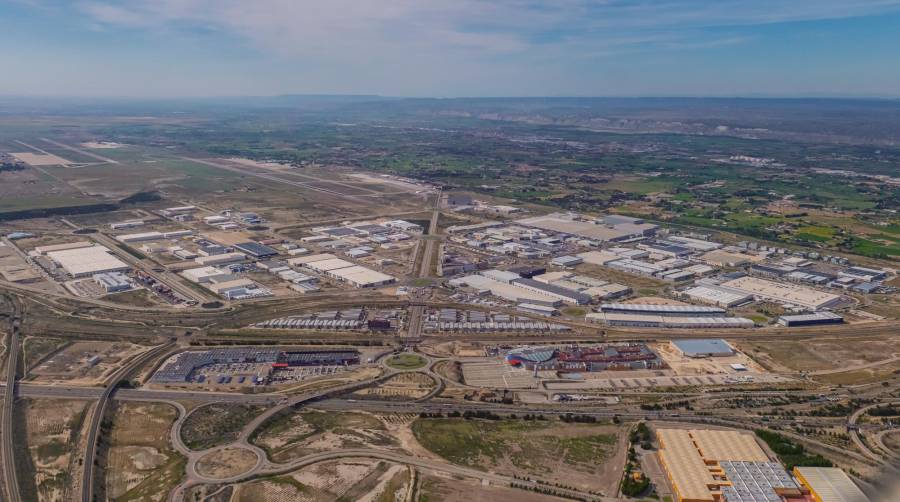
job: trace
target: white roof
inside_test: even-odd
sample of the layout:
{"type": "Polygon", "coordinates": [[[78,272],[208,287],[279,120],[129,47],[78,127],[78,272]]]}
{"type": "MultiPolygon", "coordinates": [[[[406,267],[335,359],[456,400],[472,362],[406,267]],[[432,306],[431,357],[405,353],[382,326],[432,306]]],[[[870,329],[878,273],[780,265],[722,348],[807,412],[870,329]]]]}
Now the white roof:
{"type": "Polygon", "coordinates": [[[394,281],[394,277],[365,267],[357,265],[346,268],[339,269],[332,272],[332,274],[339,278],[362,286],[376,284],[394,281]]]}
{"type": "Polygon", "coordinates": [[[97,245],[97,246],[57,251],[47,253],[48,256],[70,274],[75,276],[127,269],[128,265],[111,254],[108,248],[97,245]]]}
{"type": "Polygon", "coordinates": [[[321,254],[316,254],[294,258],[289,259],[288,263],[292,265],[301,265],[311,263],[318,261],[330,260],[336,258],[335,254],[327,253],[319,253],[321,254]]]}
{"type": "Polygon", "coordinates": [[[354,263],[338,258],[334,258],[330,259],[318,261],[305,264],[309,268],[321,272],[326,272],[346,268],[353,267],[354,263]]]}

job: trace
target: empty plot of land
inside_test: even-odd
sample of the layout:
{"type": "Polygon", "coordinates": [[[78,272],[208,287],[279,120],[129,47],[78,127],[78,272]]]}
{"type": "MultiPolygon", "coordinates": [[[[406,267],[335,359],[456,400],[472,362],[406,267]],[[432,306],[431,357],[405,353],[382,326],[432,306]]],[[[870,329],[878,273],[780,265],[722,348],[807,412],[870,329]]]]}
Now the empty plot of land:
{"type": "Polygon", "coordinates": [[[208,454],[198,460],[197,465],[197,471],[204,476],[211,478],[218,479],[228,478],[245,472],[251,469],[257,463],[258,457],[253,451],[245,448],[225,448],[208,454]]]}
{"type": "Polygon", "coordinates": [[[895,353],[899,352],[895,335],[883,336],[845,338],[833,336],[802,340],[771,340],[763,342],[753,342],[747,341],[739,343],[739,348],[753,357],[761,364],[774,371],[819,371],[854,367],[891,358],[895,353]]]}
{"type": "Polygon", "coordinates": [[[462,365],[462,369],[464,380],[467,385],[496,389],[515,389],[536,388],[538,381],[529,371],[513,367],[501,361],[488,361],[490,362],[466,363],[462,365]]]}

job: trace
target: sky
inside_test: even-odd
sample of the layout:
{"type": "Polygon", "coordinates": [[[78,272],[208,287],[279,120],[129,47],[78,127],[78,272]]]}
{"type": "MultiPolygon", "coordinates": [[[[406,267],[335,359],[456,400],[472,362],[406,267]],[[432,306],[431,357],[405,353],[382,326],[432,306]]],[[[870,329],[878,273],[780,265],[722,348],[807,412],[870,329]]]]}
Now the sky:
{"type": "Polygon", "coordinates": [[[146,97],[255,96],[289,94],[377,94],[387,96],[687,96],[900,97],[900,0],[254,0],[0,0],[0,95],[146,97]]]}

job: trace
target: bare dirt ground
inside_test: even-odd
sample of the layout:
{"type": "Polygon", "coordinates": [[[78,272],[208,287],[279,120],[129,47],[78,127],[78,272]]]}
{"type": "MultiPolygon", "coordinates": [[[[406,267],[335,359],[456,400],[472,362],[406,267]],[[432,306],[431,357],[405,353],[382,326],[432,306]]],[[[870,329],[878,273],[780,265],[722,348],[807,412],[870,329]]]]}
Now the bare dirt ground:
{"type": "Polygon", "coordinates": [[[41,382],[63,382],[79,385],[95,385],[102,382],[126,360],[146,350],[148,347],[124,342],[86,341],[78,341],[67,346],[62,350],[43,360],[41,364],[31,370],[33,380],[41,382]],[[92,357],[99,357],[99,361],[91,362],[92,357]]]}
{"type": "Polygon", "coordinates": [[[110,443],[106,456],[106,493],[109,498],[123,498],[130,501],[159,502],[165,500],[167,494],[182,478],[185,460],[171,448],[168,441],[169,430],[177,416],[176,410],[167,404],[129,402],[118,404],[114,415],[110,443]]]}
{"type": "Polygon", "coordinates": [[[771,371],[784,372],[813,371],[837,369],[884,360],[899,352],[895,337],[888,335],[856,338],[852,344],[839,337],[831,336],[800,341],[780,340],[760,342],[742,341],[736,344],[738,348],[752,357],[762,365],[771,371]]]}
{"type": "Polygon", "coordinates": [[[748,368],[748,372],[755,373],[766,373],[765,368],[746,355],[739,352],[732,356],[707,358],[691,358],[683,356],[668,343],[653,344],[652,347],[669,366],[675,375],[690,375],[736,373],[729,365],[734,364],[742,364],[748,368]]]}
{"type": "Polygon", "coordinates": [[[406,498],[396,498],[395,494],[405,494],[411,477],[406,466],[365,459],[347,459],[319,463],[289,474],[251,482],[239,485],[232,500],[238,502],[331,502],[336,500],[378,502],[406,501],[406,498]]]}
{"type": "Polygon", "coordinates": [[[44,501],[65,501],[71,496],[71,484],[66,482],[69,477],[75,475],[77,471],[73,454],[78,442],[78,437],[84,418],[88,403],[84,401],[56,400],[41,400],[29,399],[24,401],[28,449],[31,455],[31,463],[34,468],[34,476],[38,499],[44,501]]]}
{"type": "Polygon", "coordinates": [[[547,502],[565,500],[560,498],[547,495],[543,495],[512,488],[492,486],[484,486],[473,480],[466,479],[462,480],[433,474],[422,475],[420,489],[420,500],[426,501],[457,502],[547,502]]]}
{"type": "Polygon", "coordinates": [[[424,397],[436,387],[436,382],[426,374],[414,372],[402,373],[374,387],[367,387],[353,394],[362,398],[369,397],[375,397],[385,399],[396,399],[401,400],[418,399],[424,397]]]}
{"type": "Polygon", "coordinates": [[[388,430],[384,423],[375,416],[364,413],[335,413],[316,411],[307,411],[286,416],[270,425],[255,439],[255,443],[267,451],[270,458],[278,462],[284,462],[313,453],[340,448],[361,448],[366,447],[397,448],[397,440],[388,430]]]}
{"type": "Polygon", "coordinates": [[[219,479],[226,478],[240,474],[249,470],[256,464],[257,460],[256,454],[249,450],[242,448],[226,448],[211,453],[201,458],[197,464],[197,469],[199,473],[207,477],[219,479]]]}

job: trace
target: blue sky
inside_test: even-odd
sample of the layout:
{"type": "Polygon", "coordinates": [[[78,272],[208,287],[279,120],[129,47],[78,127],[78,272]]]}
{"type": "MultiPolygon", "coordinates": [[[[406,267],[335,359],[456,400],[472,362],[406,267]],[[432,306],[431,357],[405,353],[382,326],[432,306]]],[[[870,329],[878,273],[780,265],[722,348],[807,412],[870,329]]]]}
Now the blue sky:
{"type": "Polygon", "coordinates": [[[0,94],[27,95],[160,97],[323,93],[407,96],[900,96],[900,0],[385,0],[0,0],[0,94]]]}

